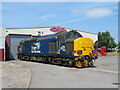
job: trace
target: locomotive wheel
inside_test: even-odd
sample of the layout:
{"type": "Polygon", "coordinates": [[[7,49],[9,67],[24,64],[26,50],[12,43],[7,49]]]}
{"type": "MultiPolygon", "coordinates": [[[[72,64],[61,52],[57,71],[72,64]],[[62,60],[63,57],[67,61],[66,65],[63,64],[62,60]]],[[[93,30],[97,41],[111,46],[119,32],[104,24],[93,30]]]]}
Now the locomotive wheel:
{"type": "Polygon", "coordinates": [[[53,64],[59,64],[59,61],[57,59],[53,59],[53,64]]]}
{"type": "Polygon", "coordinates": [[[89,64],[90,67],[94,67],[93,61],[90,61],[89,64]]]}
{"type": "Polygon", "coordinates": [[[58,58],[56,64],[59,65],[61,64],[61,60],[59,59],[58,58]]]}
{"type": "Polygon", "coordinates": [[[72,61],[68,61],[68,62],[67,66],[71,66],[69,67],[73,66],[73,62],[72,61]]]}
{"type": "Polygon", "coordinates": [[[89,64],[88,60],[84,60],[84,65],[86,68],[90,65],[89,64]]]}
{"type": "Polygon", "coordinates": [[[29,58],[30,57],[26,56],[25,55],[24,60],[28,61],[26,60],[29,60],[29,58]]]}
{"type": "Polygon", "coordinates": [[[60,63],[64,66],[67,66],[67,61],[62,61],[62,63],[60,63]]]}
{"type": "Polygon", "coordinates": [[[48,63],[52,63],[52,58],[47,58],[48,63]]]}
{"type": "Polygon", "coordinates": [[[84,62],[82,61],[76,61],[76,65],[74,65],[78,68],[82,68],[84,66],[84,62]]]}
{"type": "Polygon", "coordinates": [[[51,59],[51,64],[55,64],[54,58],[51,59]]]}

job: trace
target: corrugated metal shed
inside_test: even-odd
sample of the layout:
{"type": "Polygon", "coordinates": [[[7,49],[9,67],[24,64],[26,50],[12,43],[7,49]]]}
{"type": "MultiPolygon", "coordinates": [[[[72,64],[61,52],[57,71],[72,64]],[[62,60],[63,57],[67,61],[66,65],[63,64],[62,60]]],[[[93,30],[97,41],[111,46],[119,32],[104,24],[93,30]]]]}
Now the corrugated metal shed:
{"type": "Polygon", "coordinates": [[[19,44],[20,41],[28,38],[31,38],[31,35],[27,35],[17,34],[10,34],[6,36],[6,60],[10,60],[17,59],[17,48],[19,44]]]}
{"type": "MultiPolygon", "coordinates": [[[[38,32],[42,32],[41,36],[42,35],[54,34],[55,32],[50,31],[50,29],[54,27],[58,27],[58,28],[61,26],[47,26],[45,27],[22,27],[10,28],[6,28],[6,31],[11,34],[30,34],[34,36],[37,36],[38,34],[38,32]]],[[[92,38],[95,43],[98,39],[98,38],[96,33],[93,33],[85,31],[75,29],[63,27],[64,28],[68,31],[75,30],[79,32],[82,36],[92,38]]]]}
{"type": "Polygon", "coordinates": [[[0,61],[4,61],[4,49],[0,49],[0,61]]]}
{"type": "MultiPolygon", "coordinates": [[[[11,59],[17,59],[16,55],[17,51],[17,46],[20,41],[24,39],[29,38],[32,36],[36,36],[41,35],[41,36],[51,34],[53,34],[57,32],[52,32],[50,29],[54,27],[60,28],[60,26],[47,26],[45,27],[21,27],[5,28],[0,28],[0,49],[2,53],[0,57],[1,58],[3,58],[4,53],[5,53],[6,60],[11,59]],[[4,52],[3,51],[4,48],[4,52]]],[[[94,43],[95,42],[99,39],[98,38],[96,33],[92,33],[80,30],[73,29],[64,27],[61,28],[64,28],[68,31],[75,30],[79,32],[83,37],[88,37],[92,39],[93,39],[94,43]]]]}

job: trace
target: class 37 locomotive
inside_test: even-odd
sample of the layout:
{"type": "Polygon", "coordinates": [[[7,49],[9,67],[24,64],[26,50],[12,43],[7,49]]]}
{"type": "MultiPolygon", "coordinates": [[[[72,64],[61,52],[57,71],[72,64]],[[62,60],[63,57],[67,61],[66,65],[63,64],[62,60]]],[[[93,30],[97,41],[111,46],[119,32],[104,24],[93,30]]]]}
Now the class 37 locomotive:
{"type": "Polygon", "coordinates": [[[18,54],[17,52],[18,58],[18,59],[22,60],[37,61],[41,62],[54,64],[68,66],[74,66],[79,68],[88,67],[92,67],[94,66],[94,62],[98,57],[96,53],[98,52],[94,49],[94,43],[92,39],[85,37],[84,37],[79,33],[76,31],[70,31],[68,32],[62,32],[50,35],[42,36],[40,36],[32,38],[26,40],[22,40],[19,44],[18,49],[18,54]]]}

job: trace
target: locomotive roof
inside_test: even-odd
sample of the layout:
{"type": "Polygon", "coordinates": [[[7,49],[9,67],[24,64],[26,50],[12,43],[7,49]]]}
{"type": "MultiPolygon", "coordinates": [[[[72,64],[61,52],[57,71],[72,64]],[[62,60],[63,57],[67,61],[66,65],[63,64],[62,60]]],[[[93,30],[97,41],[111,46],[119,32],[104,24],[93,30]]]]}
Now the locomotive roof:
{"type": "MultiPolygon", "coordinates": [[[[70,32],[75,32],[79,33],[76,31],[70,31],[66,32],[60,32],[55,34],[51,34],[42,36],[32,38],[21,41],[23,42],[27,42],[39,40],[44,39],[57,37],[63,35],[65,35],[70,32]]],[[[81,34],[81,36],[82,36],[82,35],[81,34]]]]}

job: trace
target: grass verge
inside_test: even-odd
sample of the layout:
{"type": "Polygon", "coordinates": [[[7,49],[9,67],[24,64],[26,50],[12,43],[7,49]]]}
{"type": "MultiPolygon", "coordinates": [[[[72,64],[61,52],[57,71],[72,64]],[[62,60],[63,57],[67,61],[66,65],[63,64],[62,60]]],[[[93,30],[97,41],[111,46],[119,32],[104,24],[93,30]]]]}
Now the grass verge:
{"type": "Polygon", "coordinates": [[[118,51],[114,51],[112,52],[108,52],[105,54],[110,55],[120,55],[120,53],[116,52],[118,51]]]}

